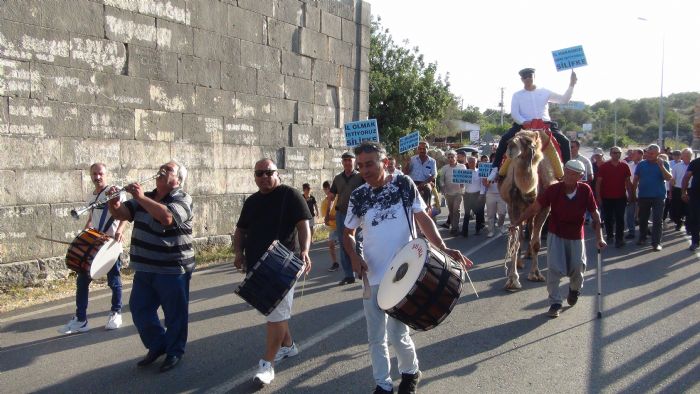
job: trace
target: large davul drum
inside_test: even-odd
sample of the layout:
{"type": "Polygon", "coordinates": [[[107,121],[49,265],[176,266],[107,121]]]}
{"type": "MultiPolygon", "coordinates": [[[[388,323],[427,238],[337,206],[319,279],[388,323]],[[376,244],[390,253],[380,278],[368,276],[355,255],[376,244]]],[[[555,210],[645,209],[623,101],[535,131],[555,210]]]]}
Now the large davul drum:
{"type": "Polygon", "coordinates": [[[78,273],[83,272],[87,273],[94,279],[99,278],[107,274],[114,265],[122,253],[122,244],[105,234],[95,229],[87,229],[80,232],[71,243],[66,255],[66,267],[78,273]]]}
{"type": "Polygon", "coordinates": [[[448,255],[431,245],[425,239],[419,238],[409,242],[397,253],[380,284],[377,296],[378,304],[386,313],[416,330],[427,331],[437,326],[450,314],[460,295],[465,277],[463,267],[448,255]]]}

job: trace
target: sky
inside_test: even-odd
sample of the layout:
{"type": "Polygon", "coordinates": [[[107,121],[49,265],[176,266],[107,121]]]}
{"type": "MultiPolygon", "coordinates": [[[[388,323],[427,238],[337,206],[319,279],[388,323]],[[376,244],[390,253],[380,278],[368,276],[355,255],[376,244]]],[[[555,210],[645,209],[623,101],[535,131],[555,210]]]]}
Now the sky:
{"type": "Polygon", "coordinates": [[[536,69],[535,85],[562,94],[568,86],[571,70],[556,71],[551,51],[582,45],[589,65],[575,69],[578,79],[572,100],[585,102],[590,105],[602,100],[631,99],[660,96],[663,50],[663,95],[700,90],[700,0],[606,0],[571,1],[519,0],[369,0],[373,17],[380,16],[383,28],[388,28],[395,42],[400,43],[407,39],[410,47],[417,46],[428,62],[437,62],[439,71],[444,77],[448,72],[452,92],[463,99],[464,106],[475,105],[482,111],[488,108],[497,109],[500,98],[500,87],[504,88],[504,109],[509,113],[512,94],[523,87],[517,71],[528,66],[536,69]]]}

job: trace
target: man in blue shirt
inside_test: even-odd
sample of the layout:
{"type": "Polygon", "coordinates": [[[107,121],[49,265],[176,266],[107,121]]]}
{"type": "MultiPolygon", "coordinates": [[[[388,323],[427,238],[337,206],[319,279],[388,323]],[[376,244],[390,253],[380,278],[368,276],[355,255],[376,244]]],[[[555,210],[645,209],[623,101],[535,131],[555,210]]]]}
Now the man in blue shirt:
{"type": "Polygon", "coordinates": [[[649,215],[653,212],[652,217],[652,234],[651,241],[653,251],[659,251],[663,248],[660,246],[662,231],[662,218],[666,193],[665,181],[671,180],[673,177],[668,163],[658,158],[660,150],[659,145],[653,144],[647,147],[646,152],[646,159],[638,164],[635,170],[632,188],[632,198],[635,198],[635,191],[639,190],[636,196],[638,200],[639,237],[637,245],[644,245],[646,241],[649,215]]]}
{"type": "Polygon", "coordinates": [[[437,174],[437,165],[436,160],[427,155],[427,151],[429,147],[428,143],[422,140],[417,147],[417,155],[411,157],[406,173],[414,182],[418,188],[420,194],[426,204],[430,206],[431,193],[437,174]]]}

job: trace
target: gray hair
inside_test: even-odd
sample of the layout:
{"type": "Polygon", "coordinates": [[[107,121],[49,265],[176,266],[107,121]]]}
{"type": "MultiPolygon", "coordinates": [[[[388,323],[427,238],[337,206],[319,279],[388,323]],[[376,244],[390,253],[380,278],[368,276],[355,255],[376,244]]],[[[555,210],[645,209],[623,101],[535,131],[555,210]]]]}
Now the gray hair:
{"type": "Polygon", "coordinates": [[[382,144],[378,142],[368,141],[363,141],[360,145],[356,146],[353,151],[356,156],[362,153],[377,153],[380,161],[386,158],[386,151],[382,144]]]}
{"type": "Polygon", "coordinates": [[[188,175],[188,171],[187,169],[184,165],[179,162],[175,160],[171,160],[170,163],[176,164],[178,168],[177,173],[178,178],[180,187],[184,187],[184,185],[188,175]]]}
{"type": "Polygon", "coordinates": [[[687,147],[685,148],[681,151],[681,154],[686,153],[686,152],[690,154],[692,158],[693,152],[694,151],[690,148],[687,147]]]}
{"type": "Polygon", "coordinates": [[[660,151],[660,147],[659,146],[655,144],[652,144],[648,146],[646,150],[649,151],[654,151],[658,152],[660,151]]]}

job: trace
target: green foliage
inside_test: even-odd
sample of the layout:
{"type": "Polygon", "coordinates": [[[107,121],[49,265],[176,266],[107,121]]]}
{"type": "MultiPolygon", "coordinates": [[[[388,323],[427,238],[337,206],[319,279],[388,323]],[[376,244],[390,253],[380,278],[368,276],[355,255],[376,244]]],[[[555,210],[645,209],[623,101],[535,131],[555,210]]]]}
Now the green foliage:
{"type": "Polygon", "coordinates": [[[449,90],[448,76],[443,79],[437,72],[437,63],[426,63],[423,56],[416,47],[410,49],[396,44],[388,30],[381,27],[381,19],[372,21],[371,35],[369,91],[369,117],[377,119],[380,130],[380,138],[390,151],[397,151],[398,138],[416,129],[421,131],[421,136],[425,137],[433,134],[437,131],[446,132],[443,120],[448,109],[455,104],[455,99],[449,90]]]}

